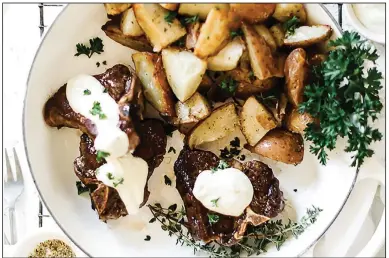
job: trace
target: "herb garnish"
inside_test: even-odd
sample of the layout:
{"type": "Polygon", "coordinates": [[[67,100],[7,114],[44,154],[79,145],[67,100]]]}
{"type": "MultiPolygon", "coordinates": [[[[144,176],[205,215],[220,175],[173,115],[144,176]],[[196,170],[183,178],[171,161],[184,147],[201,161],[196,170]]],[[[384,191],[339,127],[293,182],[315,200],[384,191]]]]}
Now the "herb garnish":
{"type": "Polygon", "coordinates": [[[300,22],[299,18],[298,18],[295,16],[292,17],[292,18],[288,20],[284,23],[283,22],[283,27],[286,36],[289,36],[294,34],[296,29],[300,22]]]}
{"type": "Polygon", "coordinates": [[[83,91],[84,95],[91,95],[91,91],[88,89],[86,89],[83,91]]]}
{"type": "Polygon", "coordinates": [[[217,223],[219,220],[219,216],[216,214],[209,214],[208,212],[207,217],[208,215],[208,220],[211,225],[217,223]]]}
{"type": "Polygon", "coordinates": [[[110,154],[110,153],[98,150],[97,152],[96,161],[99,162],[100,162],[105,158],[111,155],[110,154]]]}
{"type": "Polygon", "coordinates": [[[145,237],[144,241],[150,241],[151,239],[150,235],[146,235],[146,239],[145,237]]]}
{"type": "Polygon", "coordinates": [[[232,95],[236,90],[238,85],[236,81],[230,77],[228,77],[221,81],[220,85],[221,89],[227,93],[232,95]]]}
{"type": "Polygon", "coordinates": [[[184,26],[185,25],[198,22],[199,18],[199,17],[197,14],[196,16],[188,17],[182,19],[181,22],[184,26]]]}
{"type": "Polygon", "coordinates": [[[239,28],[239,29],[235,31],[231,31],[230,33],[230,37],[233,38],[237,37],[238,36],[243,36],[243,32],[242,29],[239,28]]]}
{"type": "MultiPolygon", "coordinates": [[[[300,235],[310,226],[316,222],[317,218],[322,210],[314,206],[307,209],[306,215],[301,218],[299,222],[294,222],[290,220],[285,224],[280,220],[271,220],[256,227],[250,226],[240,242],[232,246],[221,246],[214,242],[205,244],[194,240],[185,228],[187,222],[185,220],[185,212],[183,206],[180,211],[172,211],[166,208],[162,208],[160,204],[148,205],[148,206],[154,218],[160,222],[163,230],[168,232],[169,236],[175,235],[177,239],[176,245],[185,245],[193,248],[194,253],[202,251],[211,257],[232,257],[237,258],[243,255],[257,255],[267,251],[268,244],[274,244],[278,251],[288,238],[292,236],[296,238],[300,235]]],[[[220,220],[218,215],[208,214],[209,222],[216,221],[220,220]]]]}
{"type": "Polygon", "coordinates": [[[76,181],[76,185],[78,193],[78,195],[80,195],[85,192],[88,192],[89,190],[90,189],[86,186],[80,181],[76,181]]]}
{"type": "Polygon", "coordinates": [[[175,155],[176,153],[176,151],[174,147],[170,147],[168,151],[168,153],[173,152],[175,155]]]}
{"type": "Polygon", "coordinates": [[[107,61],[104,60],[102,63],[103,65],[107,65],[107,61]]]}
{"type": "Polygon", "coordinates": [[[100,67],[100,62],[96,62],[96,66],[99,67],[100,67]]]}
{"type": "Polygon", "coordinates": [[[116,187],[120,184],[123,184],[124,180],[124,178],[120,178],[117,182],[113,182],[114,187],[116,187]]]}
{"type": "Polygon", "coordinates": [[[375,153],[369,147],[372,142],[381,140],[382,135],[378,130],[371,127],[369,121],[375,121],[383,106],[379,98],[379,91],[382,87],[380,82],[382,75],[375,67],[364,70],[364,64],[368,61],[375,63],[378,57],[377,51],[366,45],[366,41],[360,39],[359,33],[346,31],[342,37],[329,42],[328,47],[336,47],[329,52],[329,57],[320,65],[313,68],[314,79],[311,84],[306,86],[304,90],[306,101],[299,106],[299,112],[306,112],[319,119],[320,124],[309,124],[305,131],[305,139],[311,141],[310,151],[317,156],[321,164],[326,165],[328,158],[326,150],[334,150],[338,137],[343,138],[347,136],[349,142],[344,152],[353,152],[354,154],[351,166],[359,168],[366,158],[370,157],[375,153]]]}
{"type": "Polygon", "coordinates": [[[230,144],[232,147],[228,149],[226,146],[224,149],[220,149],[220,157],[226,159],[230,159],[234,157],[239,155],[241,151],[239,148],[240,146],[240,139],[237,137],[235,137],[234,140],[231,141],[230,144]]]}
{"type": "Polygon", "coordinates": [[[104,50],[103,48],[104,46],[101,39],[98,37],[94,38],[89,40],[90,47],[88,47],[85,45],[81,43],[78,43],[76,46],[77,52],[74,56],[87,55],[89,59],[94,53],[100,54],[105,51],[104,50]]]}
{"type": "Polygon", "coordinates": [[[240,147],[240,139],[237,137],[235,137],[231,142],[230,140],[230,145],[233,147],[240,147]]]}
{"type": "Polygon", "coordinates": [[[93,104],[93,106],[91,110],[90,111],[91,114],[95,116],[98,115],[99,117],[99,119],[105,119],[106,117],[106,116],[102,111],[100,102],[96,101],[93,104]]]}
{"type": "Polygon", "coordinates": [[[213,172],[217,172],[216,171],[225,169],[230,167],[226,161],[222,160],[220,160],[218,166],[215,168],[211,168],[212,173],[213,172]]]}
{"type": "Polygon", "coordinates": [[[112,174],[113,173],[108,172],[110,173],[107,173],[107,176],[109,180],[113,180],[114,178],[112,174]]]}
{"type": "Polygon", "coordinates": [[[171,11],[170,11],[165,15],[164,20],[169,23],[172,23],[175,18],[176,18],[177,14],[177,12],[171,11]]]}
{"type": "Polygon", "coordinates": [[[108,91],[108,89],[106,88],[104,88],[103,93],[107,93],[108,91]]]}
{"type": "Polygon", "coordinates": [[[211,202],[213,206],[214,207],[218,207],[217,202],[219,201],[220,197],[219,198],[211,200],[211,202]]]}
{"type": "Polygon", "coordinates": [[[164,175],[164,179],[165,185],[171,186],[172,184],[172,182],[170,178],[166,175],[164,175]]]}

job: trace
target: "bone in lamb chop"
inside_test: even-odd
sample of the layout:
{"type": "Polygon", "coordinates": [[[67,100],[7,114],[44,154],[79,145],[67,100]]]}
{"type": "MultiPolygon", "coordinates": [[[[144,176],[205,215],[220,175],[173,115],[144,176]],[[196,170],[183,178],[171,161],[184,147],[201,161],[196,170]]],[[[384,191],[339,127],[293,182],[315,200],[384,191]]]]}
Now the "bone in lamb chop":
{"type": "Polygon", "coordinates": [[[249,224],[257,226],[276,216],[283,210],[284,205],[283,194],[279,187],[279,183],[278,179],[274,177],[272,170],[265,164],[259,161],[250,161],[242,163],[235,161],[229,161],[229,165],[239,169],[248,176],[253,186],[254,192],[253,200],[242,215],[238,217],[226,216],[209,210],[202,205],[194,196],[192,191],[197,177],[201,171],[209,170],[218,166],[220,160],[216,155],[211,152],[198,150],[190,150],[189,147],[184,147],[174,165],[174,170],[177,180],[177,188],[184,202],[188,224],[188,229],[194,239],[203,241],[206,243],[213,241],[229,246],[239,242],[243,236],[249,224]],[[220,219],[215,223],[209,223],[208,214],[217,214],[220,219]]]}

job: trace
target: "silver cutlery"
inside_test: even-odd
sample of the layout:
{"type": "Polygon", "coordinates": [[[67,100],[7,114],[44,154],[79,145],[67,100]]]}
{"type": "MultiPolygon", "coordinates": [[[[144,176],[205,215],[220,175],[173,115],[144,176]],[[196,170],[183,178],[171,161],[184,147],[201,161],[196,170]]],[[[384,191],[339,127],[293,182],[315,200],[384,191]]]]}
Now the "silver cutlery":
{"type": "Polygon", "coordinates": [[[13,148],[13,157],[15,165],[15,173],[16,179],[11,167],[10,158],[8,154],[7,149],[5,149],[5,155],[6,171],[4,177],[4,193],[3,197],[5,201],[6,207],[8,207],[8,214],[10,226],[10,243],[11,245],[15,244],[17,240],[15,222],[15,204],[18,199],[23,191],[24,187],[24,182],[20,164],[15,148],[13,148]]]}

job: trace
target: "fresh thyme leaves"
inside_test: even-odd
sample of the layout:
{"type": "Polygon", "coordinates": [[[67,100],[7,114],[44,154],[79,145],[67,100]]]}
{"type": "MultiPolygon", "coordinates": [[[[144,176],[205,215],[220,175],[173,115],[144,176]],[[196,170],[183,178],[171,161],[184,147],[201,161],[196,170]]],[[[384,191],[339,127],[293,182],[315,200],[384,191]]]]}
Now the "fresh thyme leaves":
{"type": "Polygon", "coordinates": [[[168,153],[173,152],[175,155],[176,153],[176,151],[174,147],[170,147],[168,151],[168,153]]]}
{"type": "Polygon", "coordinates": [[[113,180],[114,178],[112,174],[113,173],[107,173],[107,176],[109,180],[113,180]]]}
{"type": "Polygon", "coordinates": [[[146,235],[146,239],[145,237],[144,241],[150,241],[151,239],[150,235],[146,235]]]}
{"type": "Polygon", "coordinates": [[[74,56],[87,55],[89,59],[94,53],[100,54],[105,51],[104,50],[103,48],[104,46],[101,39],[98,37],[91,39],[89,41],[90,46],[88,47],[85,45],[81,43],[78,43],[76,46],[77,53],[74,56]]]}
{"type": "Polygon", "coordinates": [[[207,217],[208,215],[208,220],[211,225],[217,223],[219,220],[219,216],[216,214],[209,214],[208,212],[207,217]]]}
{"type": "Polygon", "coordinates": [[[166,22],[171,23],[173,22],[177,15],[177,12],[171,11],[170,11],[165,15],[164,19],[166,22]]]}
{"type": "Polygon", "coordinates": [[[101,162],[102,160],[110,155],[110,153],[98,150],[97,153],[96,160],[97,162],[101,162]]]}
{"type": "Polygon", "coordinates": [[[295,16],[292,17],[292,18],[288,20],[284,23],[283,24],[283,28],[285,32],[286,36],[289,36],[294,34],[296,29],[300,22],[300,20],[295,16]]]}
{"type": "Polygon", "coordinates": [[[199,16],[197,14],[196,16],[188,17],[182,19],[181,23],[184,25],[195,23],[199,20],[199,16]]]}
{"type": "Polygon", "coordinates": [[[380,82],[382,75],[375,67],[364,70],[364,64],[369,61],[375,63],[378,57],[377,52],[366,45],[366,41],[361,40],[359,34],[346,31],[343,36],[330,42],[327,46],[335,48],[329,52],[328,58],[320,65],[313,68],[314,80],[303,89],[306,100],[299,107],[299,112],[306,112],[319,119],[320,124],[309,124],[305,131],[305,139],[311,141],[310,151],[317,156],[321,164],[325,165],[328,159],[327,150],[334,150],[338,137],[348,137],[348,144],[344,151],[353,153],[351,166],[359,168],[363,163],[365,159],[372,156],[374,152],[370,147],[371,143],[382,139],[382,135],[377,129],[373,129],[370,125],[370,121],[375,122],[383,106],[379,98],[379,91],[382,87],[380,82]]]}
{"type": "Polygon", "coordinates": [[[221,81],[220,86],[222,90],[231,95],[234,94],[238,85],[236,81],[230,77],[228,75],[228,77],[221,81]]]}
{"type": "Polygon", "coordinates": [[[172,184],[172,182],[170,178],[166,175],[164,175],[164,179],[165,185],[171,186],[172,184]]]}
{"type": "Polygon", "coordinates": [[[230,37],[233,38],[237,37],[238,36],[243,36],[243,31],[240,29],[239,29],[235,31],[231,31],[230,33],[230,37]]]}
{"type": "Polygon", "coordinates": [[[78,193],[78,195],[80,195],[85,192],[88,192],[89,190],[90,189],[86,186],[80,181],[76,181],[76,185],[78,193]]]}
{"type": "Polygon", "coordinates": [[[96,66],[99,67],[100,67],[100,62],[96,62],[96,66]]]}
{"type": "Polygon", "coordinates": [[[108,91],[108,89],[106,87],[103,91],[103,93],[107,93],[108,91]]]}
{"type": "Polygon", "coordinates": [[[235,137],[234,140],[233,139],[230,143],[231,148],[230,146],[229,150],[226,146],[224,149],[220,149],[220,157],[224,159],[230,159],[234,157],[239,155],[241,151],[239,148],[240,146],[240,139],[237,137],[235,137]]]}
{"type": "MultiPolygon", "coordinates": [[[[267,250],[269,244],[274,244],[279,250],[286,240],[292,236],[296,238],[300,235],[310,226],[316,222],[317,218],[322,210],[314,206],[307,209],[306,215],[301,218],[299,222],[293,222],[290,220],[284,225],[281,220],[269,221],[257,227],[249,226],[247,231],[242,240],[238,243],[232,246],[221,246],[216,243],[203,244],[194,240],[185,228],[187,225],[185,219],[185,213],[183,208],[179,211],[173,212],[169,209],[163,208],[158,203],[153,205],[147,205],[152,213],[154,218],[161,223],[161,228],[171,236],[175,235],[177,239],[176,245],[185,245],[193,248],[194,253],[202,251],[211,257],[232,257],[237,258],[243,255],[259,255],[267,250]]],[[[209,223],[216,223],[219,218],[213,217],[219,215],[213,214],[208,214],[209,223]]]]}
{"type": "Polygon", "coordinates": [[[218,207],[217,202],[219,201],[220,197],[219,198],[211,200],[211,202],[213,206],[214,207],[218,207]]]}
{"type": "Polygon", "coordinates": [[[84,95],[91,95],[91,91],[89,89],[85,89],[83,92],[84,95]]]}
{"type": "Polygon", "coordinates": [[[120,184],[123,184],[124,180],[124,178],[120,178],[117,182],[113,182],[114,187],[116,187],[120,184]]]}
{"type": "Polygon", "coordinates": [[[215,168],[210,169],[214,172],[216,172],[216,171],[224,169],[229,168],[229,166],[227,162],[223,160],[220,160],[218,166],[215,168]]]}
{"type": "Polygon", "coordinates": [[[95,116],[98,115],[99,117],[99,119],[105,119],[106,117],[106,116],[102,111],[100,102],[95,101],[93,104],[93,106],[91,110],[90,111],[91,114],[95,116]]]}
{"type": "Polygon", "coordinates": [[[102,63],[103,65],[107,65],[107,61],[103,61],[102,63]]]}
{"type": "Polygon", "coordinates": [[[169,206],[168,209],[169,211],[174,212],[177,210],[177,204],[173,204],[169,206]]]}
{"type": "Polygon", "coordinates": [[[240,147],[240,139],[237,137],[235,137],[234,140],[231,141],[230,144],[232,147],[240,147]]]}

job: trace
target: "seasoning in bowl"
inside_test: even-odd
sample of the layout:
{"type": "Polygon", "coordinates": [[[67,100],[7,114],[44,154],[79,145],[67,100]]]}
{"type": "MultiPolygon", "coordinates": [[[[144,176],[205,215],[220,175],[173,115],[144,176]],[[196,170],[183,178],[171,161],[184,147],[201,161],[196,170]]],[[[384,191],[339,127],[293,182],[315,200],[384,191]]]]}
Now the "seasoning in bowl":
{"type": "Polygon", "coordinates": [[[71,247],[64,242],[60,240],[56,239],[50,239],[52,240],[47,240],[42,242],[37,245],[33,252],[30,253],[28,257],[30,258],[41,257],[77,257],[71,248],[71,247]]]}

